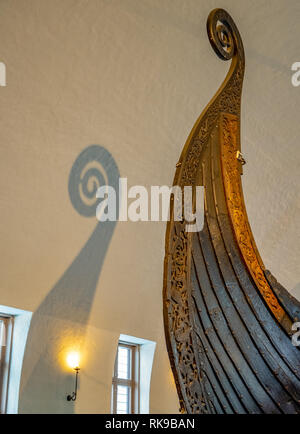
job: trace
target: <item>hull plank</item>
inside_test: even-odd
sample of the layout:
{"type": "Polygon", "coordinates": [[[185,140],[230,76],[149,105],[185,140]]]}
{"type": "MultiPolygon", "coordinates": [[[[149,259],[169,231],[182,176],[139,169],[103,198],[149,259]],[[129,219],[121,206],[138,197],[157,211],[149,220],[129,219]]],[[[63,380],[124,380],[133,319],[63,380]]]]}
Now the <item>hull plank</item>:
{"type": "Polygon", "coordinates": [[[300,305],[299,301],[292,296],[276,279],[271,273],[271,272],[265,269],[264,273],[267,280],[269,284],[273,291],[276,295],[281,304],[289,315],[293,320],[293,322],[300,322],[300,305]]]}

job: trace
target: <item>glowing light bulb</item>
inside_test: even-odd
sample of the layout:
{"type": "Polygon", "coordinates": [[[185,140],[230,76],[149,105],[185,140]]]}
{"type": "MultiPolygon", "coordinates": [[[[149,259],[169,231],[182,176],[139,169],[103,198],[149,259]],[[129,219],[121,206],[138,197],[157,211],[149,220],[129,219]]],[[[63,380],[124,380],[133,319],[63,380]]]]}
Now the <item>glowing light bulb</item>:
{"type": "Polygon", "coordinates": [[[67,362],[69,366],[73,369],[79,368],[80,360],[80,356],[78,352],[72,352],[67,355],[67,362]]]}

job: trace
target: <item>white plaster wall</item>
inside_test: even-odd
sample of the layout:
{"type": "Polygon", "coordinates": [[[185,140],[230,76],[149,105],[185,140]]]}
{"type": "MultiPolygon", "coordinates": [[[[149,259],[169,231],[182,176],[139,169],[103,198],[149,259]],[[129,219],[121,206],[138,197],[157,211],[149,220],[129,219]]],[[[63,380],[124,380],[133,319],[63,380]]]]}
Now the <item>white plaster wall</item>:
{"type": "MultiPolygon", "coordinates": [[[[211,48],[206,35],[206,19],[211,9],[222,6],[232,14],[242,34],[247,60],[242,112],[242,148],[248,163],[244,171],[243,183],[248,213],[262,258],[281,283],[300,299],[299,242],[299,119],[300,89],[291,86],[291,64],[300,60],[300,4],[297,0],[0,0],[0,60],[7,65],[7,86],[0,89],[1,196],[0,254],[1,262],[0,304],[35,312],[87,241],[97,223],[96,218],[84,218],[74,210],[68,196],[68,177],[73,164],[81,150],[92,144],[102,145],[113,155],[122,176],[128,177],[129,185],[141,184],[145,186],[171,184],[180,152],[194,122],[225,76],[228,65],[217,58],[211,48]]],[[[165,223],[117,223],[99,279],[84,337],[79,338],[83,355],[79,398],[71,412],[110,412],[111,378],[117,340],[120,332],[157,342],[152,378],[150,412],[177,412],[178,404],[164,343],[161,294],[162,288],[165,223]]],[[[58,377],[70,376],[62,362],[63,353],[72,341],[72,329],[77,326],[75,322],[57,320],[58,332],[48,351],[41,352],[40,342],[32,342],[20,387],[27,392],[22,395],[21,409],[28,412],[70,412],[64,394],[70,392],[60,380],[54,384],[54,393],[39,398],[47,385],[49,368],[55,366],[58,377]],[[36,379],[34,393],[25,388],[30,378],[36,379]],[[42,359],[43,367],[35,372],[35,364],[42,359]]],[[[47,317],[43,331],[47,340],[47,317]]]]}

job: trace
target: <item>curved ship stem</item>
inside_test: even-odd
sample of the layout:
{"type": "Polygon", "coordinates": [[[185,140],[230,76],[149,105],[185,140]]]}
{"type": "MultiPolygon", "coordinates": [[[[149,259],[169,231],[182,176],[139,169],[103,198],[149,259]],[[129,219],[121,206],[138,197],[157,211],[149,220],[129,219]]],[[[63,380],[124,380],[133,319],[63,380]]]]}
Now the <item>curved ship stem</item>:
{"type": "Polygon", "coordinates": [[[298,348],[293,346],[290,338],[292,324],[299,316],[300,304],[288,294],[265,268],[259,254],[252,234],[245,207],[241,181],[242,167],[245,162],[241,154],[240,137],[240,118],[241,96],[245,64],[243,44],[237,28],[229,14],[221,9],[214,9],[208,17],[207,30],[212,47],[222,60],[232,60],[229,72],[217,93],[198,119],[184,147],[175,173],[174,184],[181,187],[203,185],[205,189],[205,227],[200,233],[186,233],[185,228],[186,221],[174,221],[174,205],[171,199],[171,218],[167,227],[164,281],[164,318],[167,347],[180,401],[181,411],[189,413],[300,413],[300,369],[298,348]]]}

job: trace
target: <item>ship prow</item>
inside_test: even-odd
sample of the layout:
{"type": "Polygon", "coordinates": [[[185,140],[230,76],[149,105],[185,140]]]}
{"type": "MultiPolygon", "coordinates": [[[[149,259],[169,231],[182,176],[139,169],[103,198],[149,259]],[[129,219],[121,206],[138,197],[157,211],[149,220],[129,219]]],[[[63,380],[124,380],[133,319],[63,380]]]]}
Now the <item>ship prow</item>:
{"type": "Polygon", "coordinates": [[[210,15],[208,21],[209,39],[218,55],[225,60],[232,59],[229,72],[219,91],[197,121],[185,145],[175,174],[174,185],[185,186],[203,185],[205,192],[205,222],[203,230],[197,233],[186,233],[184,221],[174,221],[171,207],[171,219],[167,227],[164,284],[164,319],[167,345],[182,411],[189,413],[300,413],[300,378],[299,349],[291,343],[292,324],[300,318],[300,303],[287,292],[265,268],[255,243],[247,216],[243,195],[241,177],[245,161],[241,153],[240,138],[240,112],[242,87],[245,64],[243,47],[240,35],[231,17],[223,9],[215,9],[210,15]]]}

